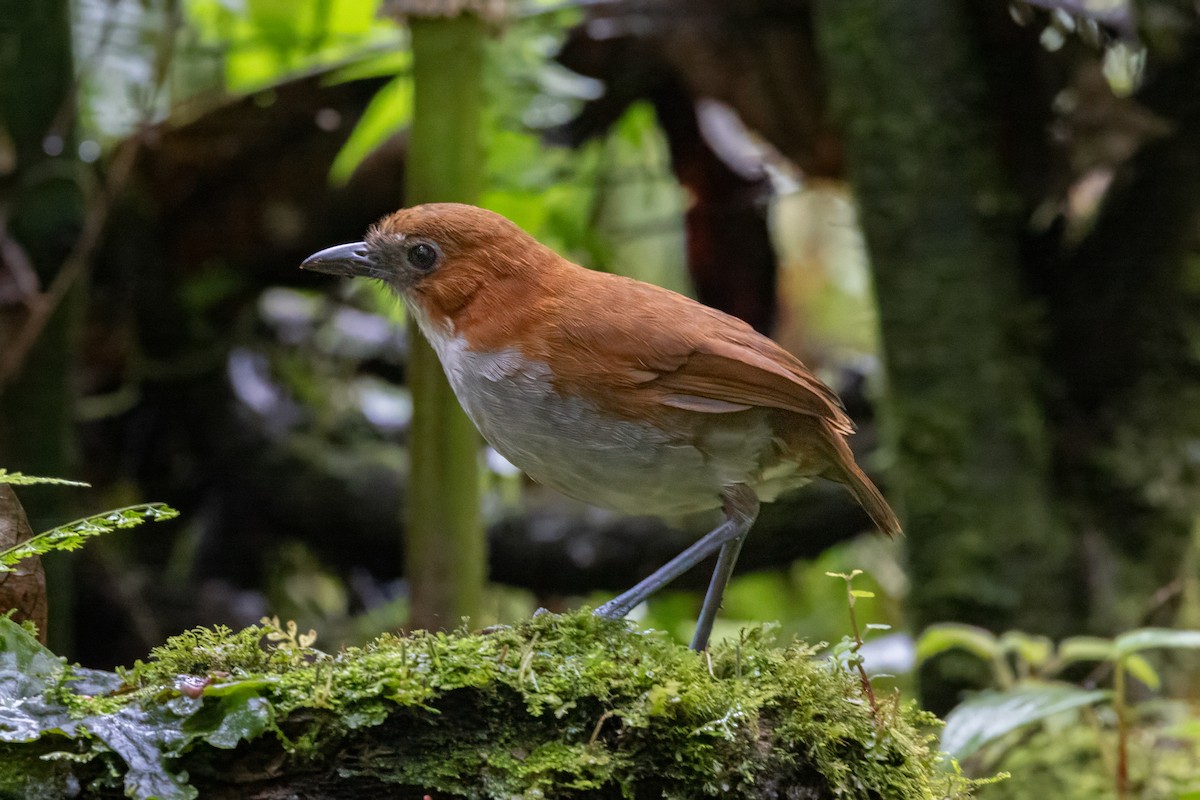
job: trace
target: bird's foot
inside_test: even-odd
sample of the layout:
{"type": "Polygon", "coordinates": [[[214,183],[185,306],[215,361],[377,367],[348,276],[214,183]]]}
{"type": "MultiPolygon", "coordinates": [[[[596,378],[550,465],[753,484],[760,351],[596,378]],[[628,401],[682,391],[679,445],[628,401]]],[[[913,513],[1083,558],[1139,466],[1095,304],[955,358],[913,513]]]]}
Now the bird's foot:
{"type": "Polygon", "coordinates": [[[633,607],[621,602],[621,596],[609,601],[594,609],[593,615],[613,619],[619,619],[625,617],[632,609],[633,607]]]}

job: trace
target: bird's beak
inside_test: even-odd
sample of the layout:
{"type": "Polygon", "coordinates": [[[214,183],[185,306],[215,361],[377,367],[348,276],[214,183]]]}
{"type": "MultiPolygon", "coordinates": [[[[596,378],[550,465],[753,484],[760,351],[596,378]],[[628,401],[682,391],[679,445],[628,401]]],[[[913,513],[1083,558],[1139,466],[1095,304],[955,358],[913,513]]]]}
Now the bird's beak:
{"type": "Polygon", "coordinates": [[[340,276],[351,277],[359,276],[375,277],[377,272],[369,258],[366,244],[362,242],[354,242],[324,249],[310,256],[301,263],[300,268],[340,276]]]}

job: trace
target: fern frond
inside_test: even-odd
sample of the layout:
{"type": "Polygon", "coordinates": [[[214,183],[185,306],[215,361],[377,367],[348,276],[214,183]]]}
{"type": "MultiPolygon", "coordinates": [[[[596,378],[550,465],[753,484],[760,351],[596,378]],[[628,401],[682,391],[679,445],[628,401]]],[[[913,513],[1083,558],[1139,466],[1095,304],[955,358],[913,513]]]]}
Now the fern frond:
{"type": "Polygon", "coordinates": [[[62,485],[78,487],[90,487],[89,483],[58,478],[33,476],[28,476],[18,472],[11,473],[4,469],[0,468],[0,484],[23,485],[48,484],[62,485]]]}
{"type": "Polygon", "coordinates": [[[13,571],[18,563],[27,558],[55,551],[68,551],[80,548],[88,539],[120,529],[132,528],[147,521],[160,522],[178,517],[179,512],[163,503],[149,503],[122,508],[77,520],[41,533],[13,547],[0,551],[0,573],[13,571]]]}

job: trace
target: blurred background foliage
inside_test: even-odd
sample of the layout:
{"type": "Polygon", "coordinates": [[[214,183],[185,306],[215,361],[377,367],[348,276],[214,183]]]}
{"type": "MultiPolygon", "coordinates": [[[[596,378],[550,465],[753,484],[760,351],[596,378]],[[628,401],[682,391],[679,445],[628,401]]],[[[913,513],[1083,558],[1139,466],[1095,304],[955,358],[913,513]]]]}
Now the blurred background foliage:
{"type": "MultiPolygon", "coordinates": [[[[751,3],[737,13],[713,5],[530,2],[489,23],[484,84],[482,205],[502,213],[570,259],[698,296],[767,330],[841,391],[861,428],[862,457],[908,510],[909,540],[895,545],[872,538],[846,497],[819,485],[764,511],[715,629],[718,639],[755,620],[778,620],[782,635],[836,643],[849,633],[844,583],[827,575],[863,568],[856,621],[868,631],[862,657],[883,683],[911,693],[919,667],[915,634],[942,620],[1053,637],[1200,623],[1198,328],[1200,170],[1196,11],[1186,3],[950,2],[870,28],[870,13],[819,2],[751,3]],[[944,22],[967,55],[923,59],[916,28],[944,22]],[[913,365],[921,346],[945,359],[948,390],[913,365]],[[886,52],[854,45],[893,36],[906,67],[889,70],[886,52]],[[972,192],[960,204],[952,174],[960,167],[972,192]],[[957,360],[994,332],[995,350],[957,360]],[[911,152],[889,150],[891,136],[910,137],[911,152]],[[782,70],[767,89],[753,82],[767,69],[782,70]]],[[[74,81],[52,105],[36,163],[70,177],[84,201],[58,252],[16,251],[30,185],[11,105],[0,109],[3,185],[2,350],[29,355],[19,333],[37,295],[78,255],[70,366],[70,442],[59,462],[37,461],[15,431],[37,405],[9,405],[0,432],[0,467],[88,479],[95,489],[69,498],[52,486],[20,491],[35,531],[80,511],[161,499],[184,512],[179,522],[107,537],[68,560],[74,575],[59,576],[57,650],[96,667],[131,662],[173,632],[198,624],[248,624],[269,613],[318,630],[327,649],[404,625],[409,613],[400,543],[412,401],[404,381],[407,349],[398,302],[368,284],[333,285],[294,269],[314,249],[359,238],[367,224],[400,204],[414,88],[408,27],[374,0],[74,0],[68,7],[74,81]]],[[[604,599],[661,562],[710,520],[622,520],[530,484],[498,455],[482,450],[484,514],[493,556],[481,626],[604,599]]],[[[1095,768],[1119,725],[1106,706],[1091,704],[999,732],[977,756],[979,773],[1063,755],[1095,768]]],[[[1147,708],[1142,751],[1193,752],[1200,685],[1195,658],[1182,651],[1156,667],[1160,686],[1136,684],[1127,708],[1147,708]]],[[[927,699],[941,712],[993,678],[965,637],[921,660],[948,689],[927,699]]],[[[637,622],[688,640],[705,575],[694,575],[636,612],[637,622]]],[[[1193,769],[1173,766],[1170,778],[1142,777],[1146,796],[1200,797],[1193,769]]],[[[52,367],[32,356],[0,376],[0,392],[52,367]]],[[[1111,684],[1111,670],[1053,675],[1089,692],[1111,684]]],[[[9,74],[38,69],[29,54],[9,74]]]]}

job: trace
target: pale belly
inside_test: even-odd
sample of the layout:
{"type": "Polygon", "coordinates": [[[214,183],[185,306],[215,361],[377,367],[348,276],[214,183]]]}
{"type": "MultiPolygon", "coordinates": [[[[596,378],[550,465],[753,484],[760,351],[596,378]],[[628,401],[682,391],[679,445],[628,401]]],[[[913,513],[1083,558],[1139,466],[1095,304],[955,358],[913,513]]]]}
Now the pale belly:
{"type": "Polygon", "coordinates": [[[709,425],[697,442],[674,437],[654,426],[612,418],[580,398],[557,395],[545,365],[525,359],[515,352],[477,353],[466,350],[460,340],[448,338],[434,344],[458,399],[487,441],[502,455],[538,482],[588,503],[632,514],[673,515],[720,507],[722,489],[735,484],[750,484],[767,501],[782,489],[806,482],[793,465],[778,462],[764,414],[745,411],[735,425],[709,425]]]}

